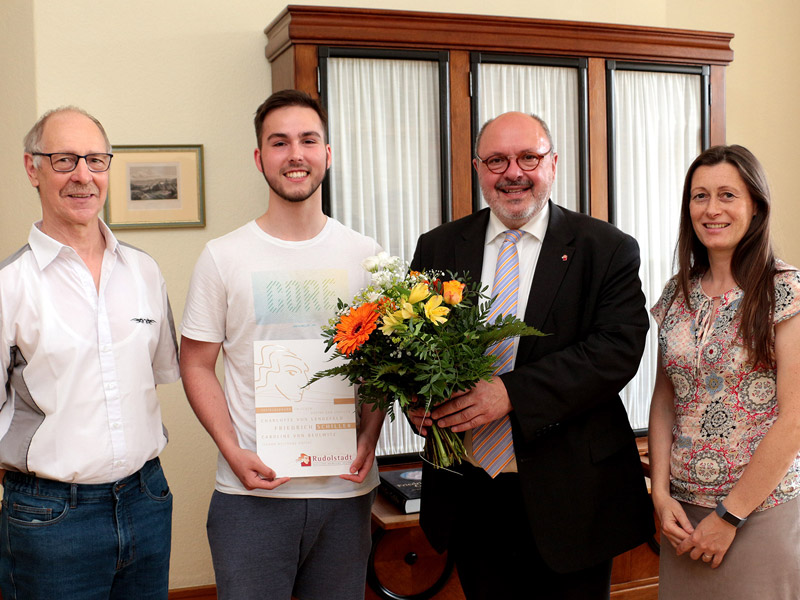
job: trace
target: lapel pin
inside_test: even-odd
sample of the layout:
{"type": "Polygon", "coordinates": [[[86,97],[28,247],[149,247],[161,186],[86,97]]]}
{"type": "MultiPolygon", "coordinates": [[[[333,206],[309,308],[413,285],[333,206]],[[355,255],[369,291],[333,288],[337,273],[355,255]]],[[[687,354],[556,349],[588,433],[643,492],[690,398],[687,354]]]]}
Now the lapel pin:
{"type": "Polygon", "coordinates": [[[561,260],[563,261],[567,261],[568,257],[565,253],[563,256],[562,254],[561,260]]]}

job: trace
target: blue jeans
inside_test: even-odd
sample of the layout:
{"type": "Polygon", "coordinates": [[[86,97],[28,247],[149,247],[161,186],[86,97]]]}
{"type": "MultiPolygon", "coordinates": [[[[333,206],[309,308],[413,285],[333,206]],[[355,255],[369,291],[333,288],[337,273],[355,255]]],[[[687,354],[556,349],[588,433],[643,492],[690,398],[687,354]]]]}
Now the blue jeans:
{"type": "Polygon", "coordinates": [[[167,600],[171,534],[172,496],[157,458],[147,462],[139,472],[113,483],[92,485],[61,483],[15,472],[8,472],[3,483],[4,494],[0,519],[0,588],[3,600],[41,600],[57,598],[61,600],[167,600]]]}

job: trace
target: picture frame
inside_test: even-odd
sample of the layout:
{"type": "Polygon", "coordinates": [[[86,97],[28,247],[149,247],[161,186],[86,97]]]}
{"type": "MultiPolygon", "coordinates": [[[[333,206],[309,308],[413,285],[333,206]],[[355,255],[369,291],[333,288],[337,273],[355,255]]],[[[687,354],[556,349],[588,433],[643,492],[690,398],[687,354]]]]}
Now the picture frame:
{"type": "Polygon", "coordinates": [[[115,146],[109,172],[108,198],[104,210],[104,219],[110,229],[205,227],[203,145],[174,145],[169,146],[115,146]]]}

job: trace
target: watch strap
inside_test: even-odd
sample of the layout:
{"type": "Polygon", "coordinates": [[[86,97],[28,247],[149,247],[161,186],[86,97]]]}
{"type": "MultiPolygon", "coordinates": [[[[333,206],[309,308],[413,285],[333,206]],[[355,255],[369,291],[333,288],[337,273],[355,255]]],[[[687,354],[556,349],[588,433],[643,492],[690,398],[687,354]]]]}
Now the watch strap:
{"type": "Polygon", "coordinates": [[[727,510],[724,505],[722,501],[719,501],[716,506],[715,512],[719,517],[732,525],[738,529],[742,527],[747,521],[747,517],[743,518],[738,517],[727,510]]]}

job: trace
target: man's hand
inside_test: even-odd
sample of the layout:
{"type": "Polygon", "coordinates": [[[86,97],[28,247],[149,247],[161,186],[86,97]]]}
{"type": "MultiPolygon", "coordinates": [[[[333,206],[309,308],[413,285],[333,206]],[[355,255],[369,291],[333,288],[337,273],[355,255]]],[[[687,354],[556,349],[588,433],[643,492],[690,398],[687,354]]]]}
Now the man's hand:
{"type": "Polygon", "coordinates": [[[362,404],[360,408],[360,422],[357,437],[357,455],[350,467],[350,474],[339,475],[342,478],[357,483],[362,483],[369,473],[374,463],[375,451],[386,415],[384,410],[373,410],[373,406],[362,404]]]}
{"type": "Polygon", "coordinates": [[[272,490],[285,483],[291,478],[276,478],[276,474],[273,470],[263,463],[256,453],[249,450],[239,449],[225,457],[231,468],[247,490],[260,489],[272,490]]]}
{"type": "Polygon", "coordinates": [[[435,407],[430,415],[439,427],[448,427],[454,432],[462,432],[496,420],[510,413],[513,409],[505,386],[498,376],[489,381],[481,380],[470,390],[456,393],[446,402],[435,407]]]}
{"type": "Polygon", "coordinates": [[[427,437],[428,429],[433,423],[431,419],[430,408],[420,407],[418,408],[414,408],[407,411],[408,418],[420,436],[427,437]]]}
{"type": "Polygon", "coordinates": [[[359,432],[357,440],[357,455],[350,467],[350,474],[341,474],[340,478],[357,483],[362,483],[370,471],[373,465],[375,456],[376,441],[370,436],[359,432]]]}

